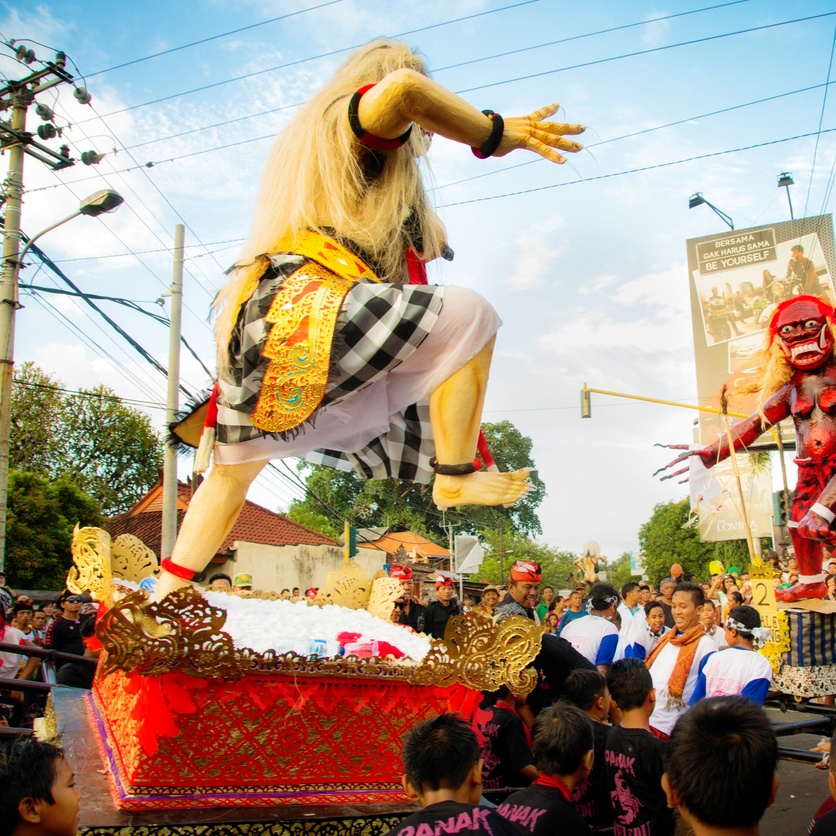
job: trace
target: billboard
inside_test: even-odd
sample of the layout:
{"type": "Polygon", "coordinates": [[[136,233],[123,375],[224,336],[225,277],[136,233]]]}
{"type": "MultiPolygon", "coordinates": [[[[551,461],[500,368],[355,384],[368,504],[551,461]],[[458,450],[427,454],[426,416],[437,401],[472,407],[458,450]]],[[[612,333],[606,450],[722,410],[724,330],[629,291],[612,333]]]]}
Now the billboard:
{"type": "MultiPolygon", "coordinates": [[[[725,384],[729,387],[729,412],[748,415],[755,410],[755,397],[734,395],[735,385],[754,375],[758,367],[758,353],[764,346],[768,322],[776,304],[802,292],[820,296],[833,303],[836,299],[833,277],[836,261],[832,215],[823,215],[793,221],[776,223],[687,240],[687,248],[698,395],[701,404],[718,408],[720,391],[725,384]]],[[[699,441],[703,446],[713,442],[723,429],[721,418],[709,413],[700,413],[699,441]]],[[[786,420],[782,425],[783,440],[788,447],[794,445],[793,424],[786,420]]],[[[775,445],[769,435],[763,435],[761,443],[775,445]]]]}
{"type": "MultiPolygon", "coordinates": [[[[736,394],[736,387],[755,377],[760,363],[759,353],[765,346],[767,325],[778,303],[803,293],[820,296],[833,304],[836,300],[833,277],[836,261],[832,215],[823,215],[792,221],[775,223],[686,240],[699,404],[719,409],[722,387],[728,387],[728,410],[733,422],[756,411],[756,396],[736,394]]],[[[694,473],[696,459],[691,459],[692,506],[699,514],[699,531],[704,542],[744,537],[738,508],[739,493],[727,463],[706,472],[694,473]]],[[[755,537],[771,534],[771,478],[760,466],[747,464],[745,457],[738,457],[748,514],[755,537]]],[[[702,447],[713,442],[726,430],[721,416],[701,411],[698,426],[698,442],[702,447]]],[[[790,419],[781,423],[780,431],[785,449],[794,449],[794,429],[790,419]]],[[[775,437],[766,432],[754,446],[775,448],[775,437]]]]}

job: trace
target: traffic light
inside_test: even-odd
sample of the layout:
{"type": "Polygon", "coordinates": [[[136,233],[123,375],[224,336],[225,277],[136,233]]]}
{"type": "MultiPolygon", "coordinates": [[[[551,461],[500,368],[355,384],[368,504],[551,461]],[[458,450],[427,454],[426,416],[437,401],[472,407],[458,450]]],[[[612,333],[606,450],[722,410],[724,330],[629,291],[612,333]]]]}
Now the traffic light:
{"type": "Polygon", "coordinates": [[[591,394],[584,383],[584,387],[581,391],[581,418],[591,418],[591,394]]]}
{"type": "Polygon", "coordinates": [[[357,528],[353,527],[347,522],[344,523],[344,556],[346,563],[357,554],[357,528]]]}
{"type": "Polygon", "coordinates": [[[788,510],[785,493],[782,491],[775,491],[773,494],[773,525],[776,527],[786,527],[788,518],[788,510]]]}

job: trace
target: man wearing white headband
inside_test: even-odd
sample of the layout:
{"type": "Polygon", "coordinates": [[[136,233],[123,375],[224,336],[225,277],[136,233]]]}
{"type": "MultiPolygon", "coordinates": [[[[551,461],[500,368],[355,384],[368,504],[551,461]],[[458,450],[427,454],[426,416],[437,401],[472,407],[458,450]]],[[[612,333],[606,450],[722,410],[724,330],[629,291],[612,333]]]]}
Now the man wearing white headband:
{"type": "Polygon", "coordinates": [[[725,621],[724,628],[729,648],[721,653],[715,653],[708,659],[699,676],[696,688],[689,702],[691,705],[705,697],[742,695],[763,706],[772,678],[772,667],[769,661],[757,651],[767,641],[771,639],[771,631],[761,627],[760,613],[751,606],[742,605],[734,608],[725,621]]]}

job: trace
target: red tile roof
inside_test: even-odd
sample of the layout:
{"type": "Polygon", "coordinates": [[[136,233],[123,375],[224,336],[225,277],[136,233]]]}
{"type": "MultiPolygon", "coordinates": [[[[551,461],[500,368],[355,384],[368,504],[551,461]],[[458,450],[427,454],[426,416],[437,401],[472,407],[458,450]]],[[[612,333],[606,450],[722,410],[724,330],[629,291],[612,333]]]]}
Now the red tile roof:
{"type": "Polygon", "coordinates": [[[365,545],[383,550],[389,554],[394,554],[401,545],[408,554],[416,550],[425,555],[437,557],[449,557],[450,553],[447,549],[430,541],[419,535],[409,531],[402,532],[390,532],[371,543],[365,545]]]}
{"type": "MultiPolygon", "coordinates": [[[[227,559],[226,552],[237,541],[242,541],[275,546],[294,545],[330,545],[341,546],[339,542],[318,533],[285,517],[247,500],[238,519],[227,537],[220,546],[212,562],[223,562],[227,559]]],[[[159,556],[161,541],[162,507],[162,485],[158,484],[130,510],[109,520],[104,527],[113,537],[126,533],[134,534],[159,556]]],[[[178,532],[192,495],[192,485],[179,483],[178,487],[177,518],[178,532]]]]}

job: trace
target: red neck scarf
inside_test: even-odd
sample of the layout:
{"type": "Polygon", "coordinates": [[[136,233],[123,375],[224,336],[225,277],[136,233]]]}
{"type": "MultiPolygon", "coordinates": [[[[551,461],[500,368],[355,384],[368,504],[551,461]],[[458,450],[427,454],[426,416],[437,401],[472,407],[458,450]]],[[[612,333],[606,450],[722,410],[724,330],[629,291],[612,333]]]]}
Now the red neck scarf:
{"type": "Polygon", "coordinates": [[[502,700],[498,700],[495,704],[495,708],[502,708],[508,711],[512,714],[520,719],[523,727],[523,729],[529,748],[532,746],[532,741],[531,730],[522,718],[521,718],[514,705],[511,704],[502,700]]]}
{"type": "Polygon", "coordinates": [[[532,783],[535,785],[540,785],[552,787],[559,789],[561,793],[568,803],[570,800],[571,793],[565,782],[557,776],[540,773],[539,777],[532,783]]]}

